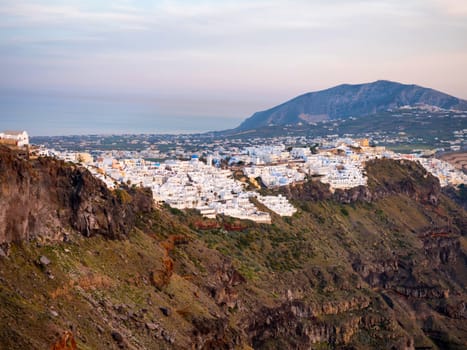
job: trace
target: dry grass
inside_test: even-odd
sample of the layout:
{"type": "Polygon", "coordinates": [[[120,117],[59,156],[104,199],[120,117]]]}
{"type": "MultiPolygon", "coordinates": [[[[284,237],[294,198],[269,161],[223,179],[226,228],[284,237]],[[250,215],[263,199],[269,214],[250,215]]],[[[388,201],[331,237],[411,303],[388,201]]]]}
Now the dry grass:
{"type": "Polygon", "coordinates": [[[81,277],[76,280],[69,280],[68,283],[56,289],[50,293],[51,299],[56,299],[60,297],[63,297],[69,300],[71,292],[75,286],[79,286],[81,288],[86,291],[90,291],[106,289],[110,288],[114,285],[114,281],[110,278],[108,276],[96,273],[89,273],[86,275],[81,277]]]}

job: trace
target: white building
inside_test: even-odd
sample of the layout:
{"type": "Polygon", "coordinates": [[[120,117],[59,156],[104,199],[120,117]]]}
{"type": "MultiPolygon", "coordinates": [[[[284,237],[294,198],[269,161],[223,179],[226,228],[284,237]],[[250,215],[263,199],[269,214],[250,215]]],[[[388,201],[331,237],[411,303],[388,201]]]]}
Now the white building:
{"type": "Polygon", "coordinates": [[[3,139],[5,141],[4,142],[9,144],[13,143],[17,146],[19,147],[23,147],[29,145],[29,137],[26,131],[5,131],[0,133],[0,144],[3,139]]]}
{"type": "Polygon", "coordinates": [[[278,196],[265,196],[257,195],[257,200],[276,213],[281,216],[291,216],[298,210],[290,204],[286,197],[279,194],[278,196]]]}
{"type": "Polygon", "coordinates": [[[309,147],[295,147],[291,150],[290,154],[293,158],[298,159],[305,159],[311,155],[312,153],[309,147]]]}
{"type": "Polygon", "coordinates": [[[286,165],[272,165],[270,166],[259,166],[245,167],[243,170],[245,175],[251,178],[261,177],[261,179],[265,186],[269,187],[273,187],[284,186],[296,182],[303,181],[305,177],[304,173],[298,171],[295,167],[286,165]]]}

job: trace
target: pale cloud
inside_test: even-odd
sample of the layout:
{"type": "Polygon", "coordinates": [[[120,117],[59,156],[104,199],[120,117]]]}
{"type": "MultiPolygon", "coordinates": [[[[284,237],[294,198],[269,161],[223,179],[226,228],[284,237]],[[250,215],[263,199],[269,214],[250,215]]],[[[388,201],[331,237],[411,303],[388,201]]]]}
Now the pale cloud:
{"type": "Polygon", "coordinates": [[[448,14],[452,16],[466,17],[467,15],[467,1],[463,0],[435,0],[435,4],[439,7],[439,9],[448,14]]]}
{"type": "Polygon", "coordinates": [[[302,29],[345,25],[346,20],[358,17],[362,18],[375,16],[400,17],[415,13],[415,9],[408,6],[403,2],[350,1],[331,1],[327,2],[305,1],[290,1],[276,0],[274,1],[226,2],[206,2],[192,3],[181,1],[165,1],[149,7],[138,7],[134,5],[123,5],[118,2],[104,10],[91,9],[85,6],[69,5],[55,5],[31,2],[17,2],[7,1],[0,5],[0,15],[21,20],[20,24],[63,24],[80,22],[84,25],[91,23],[107,26],[132,26],[143,29],[156,29],[162,26],[169,26],[175,24],[181,28],[191,29],[196,28],[206,28],[212,33],[218,30],[232,30],[243,31],[276,29],[302,29]]]}
{"type": "Polygon", "coordinates": [[[467,0],[300,0],[200,1],[62,0],[2,0],[0,4],[0,64],[6,72],[0,75],[0,87],[26,87],[93,91],[132,92],[147,94],[184,95],[187,99],[218,95],[222,97],[231,96],[236,102],[255,94],[263,101],[279,102],[280,98],[345,82],[363,82],[382,78],[422,84],[435,88],[442,87],[455,95],[467,97],[467,82],[459,78],[467,69],[467,61],[460,60],[467,52],[467,21],[463,20],[467,13],[467,0]],[[438,74],[435,57],[442,60],[442,74],[438,74]]]}
{"type": "Polygon", "coordinates": [[[126,29],[144,29],[140,14],[114,10],[106,11],[93,11],[70,5],[48,5],[22,2],[24,3],[4,4],[0,6],[0,16],[6,19],[1,26],[6,27],[43,26],[58,26],[68,27],[72,25],[86,26],[88,25],[119,28],[126,29]]]}

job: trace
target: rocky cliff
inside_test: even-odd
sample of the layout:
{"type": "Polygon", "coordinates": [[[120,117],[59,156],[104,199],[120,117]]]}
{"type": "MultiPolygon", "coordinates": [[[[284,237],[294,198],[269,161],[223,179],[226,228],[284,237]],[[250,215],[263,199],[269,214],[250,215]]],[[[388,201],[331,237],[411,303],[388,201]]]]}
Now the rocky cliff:
{"type": "Polygon", "coordinates": [[[103,183],[92,176],[90,172],[83,168],[72,164],[49,158],[41,158],[33,160],[23,159],[14,151],[6,147],[0,146],[0,243],[38,238],[55,240],[62,239],[74,229],[86,236],[100,234],[110,238],[116,238],[120,236],[126,236],[134,226],[137,215],[152,210],[152,194],[143,190],[129,190],[122,189],[115,192],[109,191],[103,183]]]}

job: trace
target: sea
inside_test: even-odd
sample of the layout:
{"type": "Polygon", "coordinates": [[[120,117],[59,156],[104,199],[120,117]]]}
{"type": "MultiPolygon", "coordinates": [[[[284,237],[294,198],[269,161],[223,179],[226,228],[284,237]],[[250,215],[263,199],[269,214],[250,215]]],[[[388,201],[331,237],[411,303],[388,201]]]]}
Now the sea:
{"type": "Polygon", "coordinates": [[[37,95],[25,95],[9,93],[0,93],[0,132],[6,130],[27,130],[30,136],[49,136],[99,134],[183,134],[222,130],[233,128],[239,125],[243,118],[208,115],[198,112],[191,113],[185,109],[184,113],[175,113],[163,108],[158,108],[157,103],[141,103],[137,101],[128,101],[112,99],[89,98],[37,95]]]}

